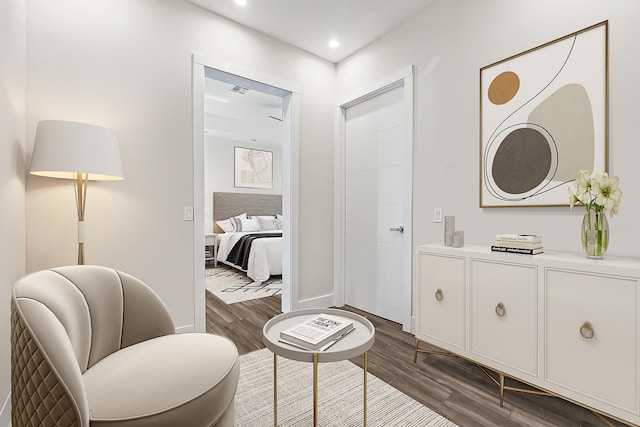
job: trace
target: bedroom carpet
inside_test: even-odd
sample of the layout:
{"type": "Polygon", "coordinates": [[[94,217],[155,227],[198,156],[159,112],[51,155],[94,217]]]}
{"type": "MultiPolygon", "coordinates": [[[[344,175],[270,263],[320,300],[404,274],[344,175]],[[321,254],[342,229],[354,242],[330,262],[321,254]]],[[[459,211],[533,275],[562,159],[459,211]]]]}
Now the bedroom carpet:
{"type": "Polygon", "coordinates": [[[206,285],[206,289],[228,304],[281,294],[282,290],[282,276],[272,276],[267,281],[260,283],[256,283],[246,276],[246,274],[231,267],[219,263],[217,268],[205,268],[206,285]]]}
{"type": "MultiPolygon", "coordinates": [[[[324,426],[363,426],[363,370],[347,360],[333,363],[321,363],[318,367],[318,424],[324,426]]],[[[273,353],[267,349],[262,349],[240,356],[240,379],[236,396],[236,416],[234,426],[239,427],[273,426],[273,353]]],[[[367,377],[368,407],[367,416],[368,426],[436,427],[455,427],[455,424],[369,373],[367,377]]],[[[290,360],[278,356],[278,425],[307,427],[311,425],[313,420],[312,364],[290,360]]]]}

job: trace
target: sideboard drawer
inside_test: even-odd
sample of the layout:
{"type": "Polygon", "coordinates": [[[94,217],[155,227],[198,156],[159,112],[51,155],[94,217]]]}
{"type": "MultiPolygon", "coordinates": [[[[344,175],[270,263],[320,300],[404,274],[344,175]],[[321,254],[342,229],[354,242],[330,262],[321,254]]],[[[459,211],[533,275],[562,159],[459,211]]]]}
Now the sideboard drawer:
{"type": "Polygon", "coordinates": [[[420,286],[418,292],[418,302],[420,309],[418,316],[416,335],[423,339],[446,348],[455,347],[459,349],[465,349],[466,298],[465,259],[461,257],[455,257],[424,254],[419,255],[419,268],[420,286]]]}
{"type": "Polygon", "coordinates": [[[470,260],[470,352],[491,361],[492,366],[499,368],[505,367],[514,368],[533,377],[537,376],[537,356],[538,352],[537,341],[537,270],[535,266],[501,263],[483,260],[474,259],[470,260]]]}
{"type": "Polygon", "coordinates": [[[638,414],[639,410],[638,385],[638,282],[636,278],[590,274],[579,271],[546,269],[546,316],[545,321],[546,335],[546,380],[567,390],[601,401],[609,402],[622,409],[638,414]]]}

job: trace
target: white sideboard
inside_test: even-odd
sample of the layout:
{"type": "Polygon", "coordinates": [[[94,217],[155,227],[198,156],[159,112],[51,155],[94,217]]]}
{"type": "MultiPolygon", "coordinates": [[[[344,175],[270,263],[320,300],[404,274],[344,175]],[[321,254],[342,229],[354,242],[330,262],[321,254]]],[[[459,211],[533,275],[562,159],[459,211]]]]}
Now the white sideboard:
{"type": "Polygon", "coordinates": [[[415,287],[416,350],[421,340],[477,363],[496,372],[501,378],[501,397],[504,391],[504,376],[518,379],[536,387],[629,423],[640,425],[640,259],[608,257],[602,260],[591,260],[580,254],[549,252],[535,256],[492,252],[488,246],[447,247],[441,244],[417,246],[417,279],[415,287]]]}

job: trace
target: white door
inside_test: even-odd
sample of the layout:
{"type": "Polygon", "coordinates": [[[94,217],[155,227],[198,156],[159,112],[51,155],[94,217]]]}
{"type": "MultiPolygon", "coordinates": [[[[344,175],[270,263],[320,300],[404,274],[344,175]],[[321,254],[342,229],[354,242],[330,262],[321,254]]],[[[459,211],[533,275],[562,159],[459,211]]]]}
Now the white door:
{"type": "Polygon", "coordinates": [[[405,88],[403,84],[371,96],[345,109],[344,146],[345,164],[345,259],[344,272],[346,304],[396,322],[405,324],[411,310],[410,298],[411,246],[406,244],[411,238],[410,210],[411,196],[411,141],[409,129],[411,122],[408,118],[405,88]]]}

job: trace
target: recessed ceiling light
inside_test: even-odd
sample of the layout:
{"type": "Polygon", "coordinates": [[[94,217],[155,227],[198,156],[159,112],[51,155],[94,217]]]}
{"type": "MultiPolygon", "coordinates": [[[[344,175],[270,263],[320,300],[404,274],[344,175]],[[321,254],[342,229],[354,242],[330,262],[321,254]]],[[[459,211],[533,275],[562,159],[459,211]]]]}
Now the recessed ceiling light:
{"type": "Polygon", "coordinates": [[[247,0],[234,0],[237,5],[242,6],[246,6],[247,4],[247,0]]]}
{"type": "Polygon", "coordinates": [[[338,40],[334,39],[333,39],[329,41],[328,45],[332,48],[336,48],[340,45],[339,44],[338,40]]]}

